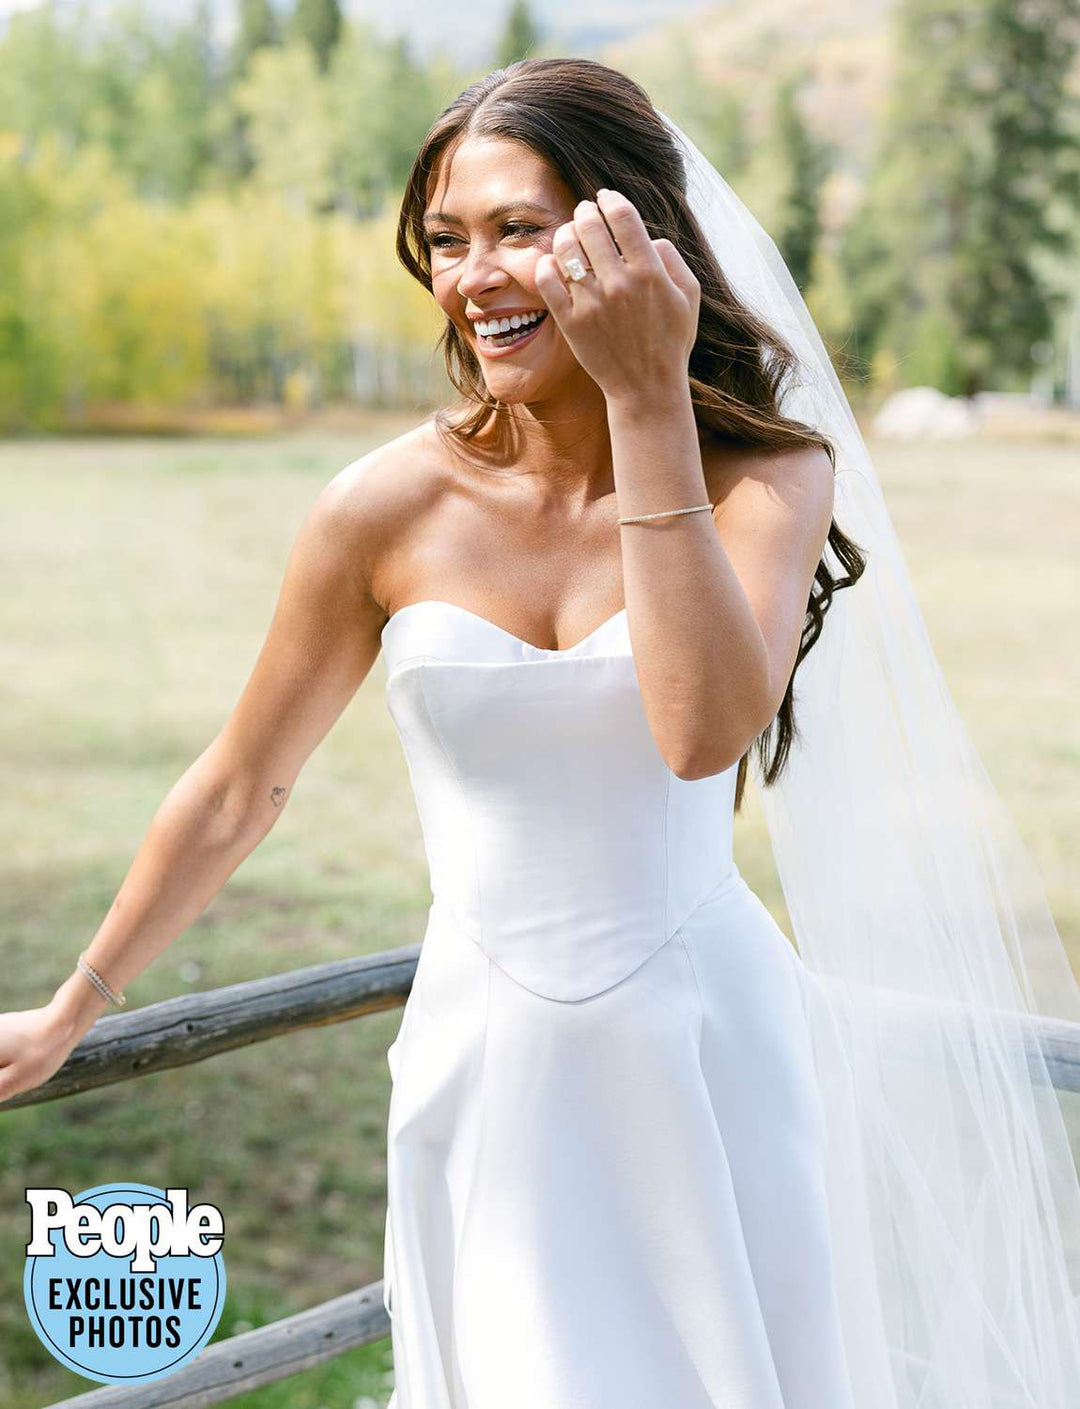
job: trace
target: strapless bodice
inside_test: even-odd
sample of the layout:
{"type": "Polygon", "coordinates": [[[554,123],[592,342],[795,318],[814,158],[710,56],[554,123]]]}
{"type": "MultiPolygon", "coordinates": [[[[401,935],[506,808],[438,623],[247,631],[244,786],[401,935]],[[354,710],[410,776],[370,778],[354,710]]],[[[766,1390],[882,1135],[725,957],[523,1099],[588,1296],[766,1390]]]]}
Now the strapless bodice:
{"type": "Polygon", "coordinates": [[[683,780],[665,764],[647,724],[623,609],[570,649],[536,648],[467,609],[434,600],[414,603],[393,614],[383,628],[387,705],[402,741],[425,843],[434,905],[512,978],[540,996],[563,1000],[590,997],[626,977],[678,931],[701,905],[710,903],[742,881],[731,854],[736,767],[699,780],[683,780]]]}

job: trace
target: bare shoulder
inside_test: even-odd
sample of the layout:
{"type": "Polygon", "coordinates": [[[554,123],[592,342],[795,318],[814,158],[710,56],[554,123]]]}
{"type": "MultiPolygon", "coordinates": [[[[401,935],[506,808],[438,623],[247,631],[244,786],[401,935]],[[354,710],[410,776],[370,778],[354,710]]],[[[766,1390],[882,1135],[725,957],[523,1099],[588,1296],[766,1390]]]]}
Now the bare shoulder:
{"type": "Polygon", "coordinates": [[[338,471],[327,487],[343,515],[353,515],[358,525],[363,521],[374,524],[416,508],[418,499],[433,492],[431,473],[435,434],[431,417],[418,425],[370,450],[338,471]]]}
{"type": "Polygon", "coordinates": [[[834,505],[834,471],[830,455],[820,446],[809,445],[780,450],[719,446],[702,447],[703,466],[714,507],[714,520],[724,541],[747,543],[752,539],[782,545],[798,557],[817,564],[829,533],[834,505]]]}
{"type": "Polygon", "coordinates": [[[350,538],[355,559],[375,601],[381,605],[380,569],[429,506],[437,500],[445,477],[445,455],[441,455],[432,416],[423,422],[367,452],[341,469],[325,487],[322,497],[340,525],[341,532],[350,538]]]}
{"type": "Polygon", "coordinates": [[[781,498],[794,504],[800,502],[808,509],[816,506],[819,516],[826,506],[831,514],[833,501],[834,473],[831,458],[825,450],[816,445],[805,445],[779,450],[760,447],[729,446],[718,443],[706,443],[702,449],[703,465],[718,518],[758,498],[781,498]]]}

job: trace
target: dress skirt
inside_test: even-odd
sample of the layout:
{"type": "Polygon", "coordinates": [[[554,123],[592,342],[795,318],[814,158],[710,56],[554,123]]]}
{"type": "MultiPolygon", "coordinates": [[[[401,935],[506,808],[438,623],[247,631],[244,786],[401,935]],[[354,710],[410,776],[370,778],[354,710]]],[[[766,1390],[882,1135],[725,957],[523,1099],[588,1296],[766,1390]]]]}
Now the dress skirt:
{"type": "Polygon", "coordinates": [[[737,871],[626,978],[576,1002],[547,998],[516,982],[435,903],[429,915],[415,980],[388,1058],[393,1084],[389,1128],[384,1298],[391,1318],[396,1378],[393,1409],[855,1409],[843,1355],[824,1179],[822,1114],[810,1042],[802,961],[759,898],[737,871]]]}

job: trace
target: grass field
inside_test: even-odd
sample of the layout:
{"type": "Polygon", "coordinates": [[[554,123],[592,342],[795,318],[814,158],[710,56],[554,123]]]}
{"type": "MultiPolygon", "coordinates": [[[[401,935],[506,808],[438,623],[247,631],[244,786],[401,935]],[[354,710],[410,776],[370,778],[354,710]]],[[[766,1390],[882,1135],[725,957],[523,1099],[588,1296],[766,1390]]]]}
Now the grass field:
{"type": "MultiPolygon", "coordinates": [[[[309,503],[337,469],[418,419],[376,418],[354,432],[256,439],[37,441],[0,444],[3,512],[0,535],[7,589],[0,600],[0,765],[7,780],[0,802],[0,1010],[44,1003],[100,924],[160,799],[219,729],[244,685],[269,623],[289,547],[309,503]]],[[[381,1276],[388,1048],[401,1010],[301,1033],[194,1066],[5,1116],[0,1127],[0,1401],[10,1409],[30,1409],[93,1387],[51,1360],[28,1325],[22,1297],[27,1185],[58,1184],[73,1192],[114,1178],[183,1186],[225,1212],[228,1299],[218,1336],[288,1314],[381,1276]]],[[[1080,969],[1080,886],[1075,869],[1080,741],[1080,554],[1080,453],[1067,443],[1007,440],[872,447],[940,659],[973,736],[1045,879],[1055,917],[1080,969]]],[[[308,764],[279,823],[198,920],[129,988],[132,1005],[418,940],[429,899],[420,835],[403,758],[382,698],[382,661],[308,764]]],[[[385,1342],[233,1403],[269,1409],[351,1409],[358,1402],[385,1403],[389,1357],[385,1342]]],[[[760,812],[752,795],[735,827],[742,873],[787,925],[760,812]]]]}

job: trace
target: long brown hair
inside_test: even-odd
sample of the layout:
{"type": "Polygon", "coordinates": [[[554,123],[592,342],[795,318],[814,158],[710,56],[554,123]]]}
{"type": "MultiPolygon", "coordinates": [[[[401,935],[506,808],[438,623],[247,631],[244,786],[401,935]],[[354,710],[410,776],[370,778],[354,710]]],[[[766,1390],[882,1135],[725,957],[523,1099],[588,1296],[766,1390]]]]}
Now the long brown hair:
{"type": "MultiPolygon", "coordinates": [[[[638,210],[651,238],[671,239],[701,285],[698,333],[688,366],[695,422],[715,440],[742,447],[789,448],[814,445],[826,450],[835,471],[835,448],[826,436],[779,411],[782,392],[797,366],[796,356],[782,337],[736,298],[689,206],[679,149],[643,89],[626,75],[601,63],[577,57],[519,60],[469,85],[431,125],[410,171],[400,211],[395,252],[406,269],[431,293],[431,266],[422,219],[442,159],[466,136],[509,139],[525,144],[553,165],[576,199],[593,199],[600,185],[621,191],[638,210]]],[[[795,721],[793,683],[798,666],[819,637],[835,590],[854,585],[867,566],[863,552],[832,520],[827,541],[845,573],[835,577],[823,557],[816,568],[798,655],[777,716],[750,747],[758,750],[762,784],[770,787],[780,776],[794,740],[800,737],[795,721]]],[[[464,445],[505,409],[487,391],[478,359],[449,319],[440,338],[448,377],[462,400],[436,413],[436,430],[464,445]]],[[[741,805],[750,748],[739,761],[734,806],[741,805]]]]}

